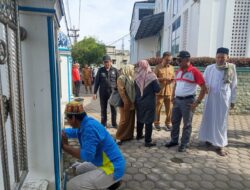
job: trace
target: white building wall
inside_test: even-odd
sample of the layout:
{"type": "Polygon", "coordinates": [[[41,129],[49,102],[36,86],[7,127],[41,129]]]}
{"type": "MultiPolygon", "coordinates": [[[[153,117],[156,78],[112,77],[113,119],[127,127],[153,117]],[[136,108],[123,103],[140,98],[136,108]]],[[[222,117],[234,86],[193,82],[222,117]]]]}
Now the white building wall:
{"type": "Polygon", "coordinates": [[[115,64],[113,64],[114,67],[118,69],[120,69],[124,64],[125,63],[125,64],[130,63],[130,52],[127,50],[118,50],[114,47],[116,46],[106,46],[106,50],[107,54],[111,57],[112,60],[115,60],[115,64]],[[125,61],[127,62],[123,62],[124,61],[125,61]]]}
{"type": "Polygon", "coordinates": [[[165,8],[166,0],[156,0],[155,3],[155,9],[154,14],[157,14],[165,11],[165,8]]]}
{"type": "Polygon", "coordinates": [[[146,38],[139,40],[137,40],[138,47],[137,52],[138,57],[136,62],[132,62],[135,63],[140,60],[142,59],[146,59],[149,58],[154,57],[156,56],[158,41],[158,37],[154,37],[156,36],[152,37],[146,38]]]}
{"type": "Polygon", "coordinates": [[[27,134],[29,173],[27,179],[47,179],[50,183],[49,189],[54,189],[54,182],[55,178],[54,165],[53,144],[52,117],[51,99],[50,76],[48,41],[47,16],[37,15],[20,15],[21,25],[28,31],[28,36],[26,40],[22,42],[22,52],[24,92],[25,109],[27,134]]]}
{"type": "Polygon", "coordinates": [[[198,39],[197,37],[199,33],[199,24],[200,16],[199,4],[197,3],[191,5],[188,12],[189,12],[189,18],[190,16],[189,23],[188,32],[187,36],[188,36],[187,42],[187,46],[186,50],[189,51],[192,56],[196,56],[197,55],[198,47],[198,39]]]}
{"type": "Polygon", "coordinates": [[[137,62],[139,58],[137,52],[139,47],[136,40],[135,41],[135,36],[138,29],[140,25],[139,14],[139,9],[153,9],[155,8],[155,4],[153,3],[136,3],[134,7],[134,9],[132,15],[130,31],[130,63],[132,63],[133,64],[137,62]]]}
{"type": "MultiPolygon", "coordinates": [[[[155,7],[155,13],[159,13],[163,10],[165,12],[164,25],[162,37],[162,46],[161,53],[165,51],[171,51],[172,41],[172,25],[175,20],[181,15],[180,38],[179,51],[186,50],[190,52],[192,56],[209,56],[214,57],[217,49],[222,46],[231,49],[232,45],[232,33],[234,20],[235,6],[235,2],[241,2],[241,6],[249,0],[201,0],[197,1],[189,0],[183,0],[183,4],[181,8],[177,14],[173,18],[173,3],[179,0],[170,0],[167,11],[167,1],[161,0],[156,0],[155,7]]],[[[245,42],[246,46],[246,52],[244,56],[250,56],[250,21],[249,21],[247,36],[247,41],[245,42]]],[[[134,51],[131,52],[131,57],[136,56],[135,50],[139,47],[136,47],[134,51]]],[[[238,8],[236,13],[240,12],[241,8],[238,8]]],[[[239,41],[238,47],[242,47],[239,41]]]]}
{"type": "MultiPolygon", "coordinates": [[[[70,89],[69,90],[70,86],[68,85],[69,81],[69,77],[68,74],[70,73],[67,73],[72,71],[68,69],[68,56],[60,55],[60,62],[61,78],[61,99],[62,103],[67,103],[70,99],[69,93],[70,89]]],[[[62,110],[64,110],[63,108],[62,110]]]]}
{"type": "Polygon", "coordinates": [[[224,28],[224,33],[223,46],[230,48],[231,46],[232,33],[233,23],[233,17],[232,10],[234,10],[235,0],[226,0],[225,12],[225,16],[224,19],[225,17],[224,28]]]}
{"type": "Polygon", "coordinates": [[[233,14],[231,14],[234,6],[234,0],[210,0],[212,1],[201,0],[200,5],[200,12],[198,43],[198,50],[196,56],[211,56],[211,57],[215,56],[216,49],[223,46],[224,47],[230,48],[231,44],[231,39],[232,35],[231,35],[233,19],[233,14]]]}
{"type": "Polygon", "coordinates": [[[214,13],[212,10],[213,10],[213,1],[215,0],[206,1],[208,0],[202,0],[200,1],[199,10],[199,22],[197,26],[196,30],[198,30],[197,36],[193,36],[192,41],[196,38],[197,40],[197,51],[192,54],[192,56],[204,56],[208,55],[210,51],[211,43],[215,43],[212,40],[217,38],[217,33],[218,27],[215,26],[217,26],[219,22],[219,18],[218,11],[214,9],[214,13]],[[214,17],[218,18],[217,20],[212,19],[215,18],[214,17]],[[212,34],[212,30],[214,30],[213,32],[212,34]],[[208,18],[213,18],[211,19],[208,18]]]}
{"type": "Polygon", "coordinates": [[[169,1],[169,3],[167,6],[167,0],[165,0],[164,7],[164,13],[165,11],[164,18],[164,24],[162,32],[162,48],[161,53],[168,51],[171,52],[171,32],[172,28],[171,23],[170,17],[171,19],[171,13],[172,1],[169,1]]]}

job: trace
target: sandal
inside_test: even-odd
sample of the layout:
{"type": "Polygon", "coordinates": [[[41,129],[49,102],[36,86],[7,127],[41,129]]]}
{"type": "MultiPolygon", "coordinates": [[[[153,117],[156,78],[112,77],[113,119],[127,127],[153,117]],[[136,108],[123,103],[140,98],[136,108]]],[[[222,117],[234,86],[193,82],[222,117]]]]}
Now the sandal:
{"type": "Polygon", "coordinates": [[[216,151],[217,154],[221,156],[226,156],[228,153],[222,148],[217,148],[216,151]]]}
{"type": "Polygon", "coordinates": [[[209,147],[213,146],[212,143],[211,143],[207,141],[205,143],[207,147],[209,147]]]}

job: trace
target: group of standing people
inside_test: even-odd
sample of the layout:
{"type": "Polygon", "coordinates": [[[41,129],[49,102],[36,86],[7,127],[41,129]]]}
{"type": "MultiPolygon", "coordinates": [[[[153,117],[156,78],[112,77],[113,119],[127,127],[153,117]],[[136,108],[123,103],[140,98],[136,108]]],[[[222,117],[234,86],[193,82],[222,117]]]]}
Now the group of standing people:
{"type": "Polygon", "coordinates": [[[208,66],[205,70],[203,76],[200,71],[191,64],[190,59],[190,54],[185,51],[180,52],[177,58],[181,68],[176,73],[175,80],[175,84],[173,92],[172,128],[171,135],[171,140],[165,146],[168,148],[179,144],[179,135],[181,119],[183,119],[184,124],[180,144],[178,151],[181,152],[185,152],[189,145],[192,129],[192,120],[196,107],[200,104],[205,96],[203,115],[199,133],[199,140],[206,143],[207,146],[214,146],[217,153],[221,156],[226,156],[227,154],[224,148],[228,143],[227,134],[228,125],[227,124],[228,116],[230,108],[234,108],[236,100],[237,78],[237,74],[235,65],[227,62],[229,57],[229,49],[223,47],[217,49],[216,56],[216,63],[208,66]],[[196,96],[197,85],[199,85],[201,89],[197,99],[196,96]]]}
{"type": "Polygon", "coordinates": [[[117,70],[112,66],[112,62],[109,56],[103,56],[104,66],[99,69],[95,82],[94,99],[96,99],[96,94],[99,87],[99,91],[101,107],[101,121],[104,126],[107,126],[107,106],[111,95],[114,91],[118,91],[123,104],[119,106],[121,118],[118,127],[116,123],[116,108],[110,104],[111,110],[112,126],[117,129],[116,137],[117,141],[120,145],[125,141],[133,139],[134,135],[134,129],[136,123],[136,140],[144,138],[146,148],[157,145],[152,140],[152,136],[153,122],[156,130],[164,129],[171,132],[171,140],[165,146],[169,148],[175,146],[179,145],[178,152],[185,152],[189,146],[192,129],[192,120],[196,108],[202,101],[205,96],[203,117],[200,130],[199,137],[200,141],[205,142],[209,146],[215,146],[218,154],[224,156],[228,153],[223,149],[227,144],[227,120],[229,109],[234,107],[236,98],[237,76],[235,65],[227,62],[228,58],[229,50],[223,47],[217,49],[216,56],[216,63],[208,66],[203,75],[199,70],[191,64],[191,56],[189,52],[185,51],[178,52],[177,60],[179,64],[179,68],[175,73],[174,68],[171,64],[173,58],[170,52],[164,52],[161,63],[157,65],[153,72],[147,60],[140,60],[135,66],[129,65],[122,67],[119,76],[117,70]],[[166,114],[165,126],[160,126],[160,121],[161,109],[164,102],[166,114]],[[182,135],[179,139],[181,120],[183,123],[182,135]],[[200,88],[199,94],[196,95],[198,85],[200,88]],[[145,125],[145,135],[142,133],[145,125]]]}
{"type": "MultiPolygon", "coordinates": [[[[122,101],[120,108],[120,122],[117,130],[116,137],[120,146],[123,141],[134,139],[135,117],[136,117],[137,130],[136,140],[144,138],[146,147],[151,147],[156,145],[152,140],[153,122],[157,130],[161,129],[159,121],[160,110],[163,103],[165,104],[166,113],[165,130],[171,130],[171,139],[165,146],[169,148],[180,144],[178,151],[185,152],[189,145],[192,129],[192,119],[196,108],[205,97],[203,116],[199,134],[199,140],[205,142],[209,146],[215,146],[218,154],[222,156],[228,155],[224,148],[227,144],[227,119],[230,108],[234,108],[236,100],[237,76],[235,65],[227,62],[229,51],[227,48],[218,48],[216,55],[216,63],[207,67],[203,75],[196,67],[192,66],[190,59],[190,53],[186,51],[179,52],[177,59],[180,67],[175,74],[173,68],[170,64],[172,61],[172,55],[168,52],[164,53],[162,62],[156,68],[154,73],[151,69],[149,63],[145,60],[139,61],[135,66],[127,65],[122,68],[120,75],[118,75],[118,71],[112,66],[112,62],[109,56],[103,56],[104,67],[99,69],[95,80],[94,94],[93,99],[97,98],[97,92],[99,88],[101,108],[101,124],[96,120],[87,115],[82,104],[78,102],[71,102],[66,105],[65,116],[72,128],[62,130],[62,147],[64,151],[85,162],[79,163],[74,166],[76,172],[78,176],[70,180],[67,184],[67,188],[71,190],[90,189],[115,189],[120,186],[122,178],[125,172],[126,162],[121,152],[113,139],[104,126],[107,126],[107,106],[110,98],[114,92],[118,92],[122,101]],[[73,147],[68,144],[68,138],[78,138],[80,144],[80,148],[73,147]],[[180,124],[183,119],[183,127],[181,140],[179,142],[180,124]],[[197,85],[201,88],[198,96],[196,97],[197,85]],[[142,132],[145,125],[145,137],[142,132]]],[[[116,109],[114,105],[111,105],[112,126],[116,127],[116,109]]]]}
{"type": "MultiPolygon", "coordinates": [[[[99,93],[101,108],[101,123],[105,126],[107,126],[107,106],[112,93],[118,91],[120,95],[122,101],[122,105],[120,107],[120,114],[121,114],[119,126],[118,127],[116,136],[119,144],[125,141],[133,139],[134,128],[135,122],[135,109],[137,116],[137,140],[144,138],[143,131],[144,124],[146,126],[145,131],[145,146],[149,147],[155,145],[155,143],[152,143],[152,133],[154,117],[155,107],[155,94],[160,91],[160,86],[157,79],[156,75],[152,71],[149,64],[145,59],[137,63],[135,67],[131,65],[127,65],[122,68],[119,76],[117,69],[112,66],[112,62],[109,56],[107,55],[103,57],[104,67],[100,68],[97,74],[95,82],[94,94],[93,98],[96,99],[97,97],[96,93],[99,88],[99,93]],[[147,104],[144,106],[145,102],[147,104]]],[[[112,105],[110,105],[111,111],[111,115],[112,127],[117,128],[116,119],[116,108],[112,105]]]]}
{"type": "Polygon", "coordinates": [[[86,64],[83,65],[83,67],[80,73],[80,64],[78,63],[74,63],[72,66],[72,72],[73,90],[73,94],[77,97],[79,97],[81,83],[83,84],[85,88],[85,92],[87,93],[91,93],[92,95],[92,86],[95,79],[96,71],[96,70],[94,67],[93,69],[86,64]]]}

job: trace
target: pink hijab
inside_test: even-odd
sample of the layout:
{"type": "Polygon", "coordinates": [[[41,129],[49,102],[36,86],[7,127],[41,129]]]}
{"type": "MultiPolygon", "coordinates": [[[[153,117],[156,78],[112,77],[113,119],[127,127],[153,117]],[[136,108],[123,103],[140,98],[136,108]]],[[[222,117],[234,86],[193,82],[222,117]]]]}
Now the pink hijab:
{"type": "Polygon", "coordinates": [[[143,95],[143,90],[153,81],[157,79],[156,75],[155,74],[151,69],[149,64],[147,60],[142,60],[137,63],[138,67],[137,71],[135,73],[135,79],[136,83],[138,86],[140,90],[141,94],[142,97],[143,95]]]}

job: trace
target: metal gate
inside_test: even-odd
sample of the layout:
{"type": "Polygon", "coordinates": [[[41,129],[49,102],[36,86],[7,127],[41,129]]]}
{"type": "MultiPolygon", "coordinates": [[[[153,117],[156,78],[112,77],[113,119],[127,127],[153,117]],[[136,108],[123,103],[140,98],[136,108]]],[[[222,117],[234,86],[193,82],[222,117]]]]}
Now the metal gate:
{"type": "Polygon", "coordinates": [[[1,156],[0,169],[0,185],[1,183],[0,189],[4,188],[5,190],[16,189],[20,189],[25,178],[28,172],[28,166],[26,134],[25,126],[23,82],[21,58],[20,53],[20,33],[17,6],[17,0],[0,0],[0,152],[1,156]]]}

